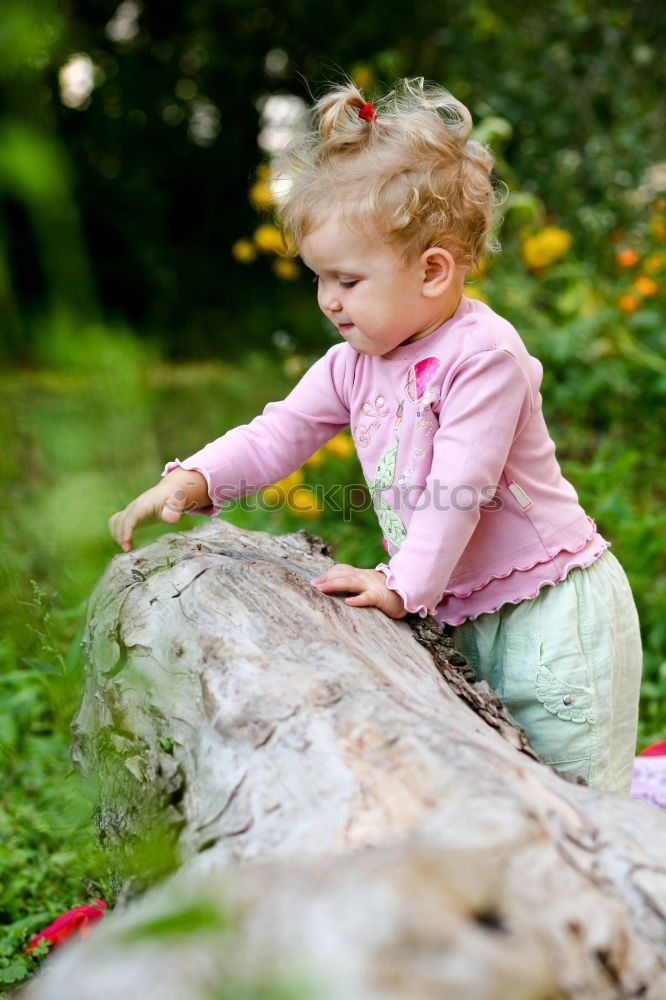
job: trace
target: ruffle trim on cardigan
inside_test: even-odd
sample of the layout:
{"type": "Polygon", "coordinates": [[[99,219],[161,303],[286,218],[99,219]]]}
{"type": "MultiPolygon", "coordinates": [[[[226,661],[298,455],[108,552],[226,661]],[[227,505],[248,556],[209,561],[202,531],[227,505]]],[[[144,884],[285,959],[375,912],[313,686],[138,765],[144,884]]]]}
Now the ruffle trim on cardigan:
{"type": "MultiPolygon", "coordinates": [[[[563,544],[556,549],[548,550],[546,558],[538,558],[526,566],[513,565],[504,573],[491,573],[482,583],[463,592],[448,589],[443,592],[441,602],[448,597],[464,600],[484,589],[493,581],[506,579],[513,574],[529,572],[539,565],[550,562],[563,552],[576,553],[582,551],[592,540],[597,532],[596,523],[586,514],[590,529],[582,541],[574,546],[563,544]]],[[[539,582],[533,592],[513,599],[508,598],[499,602],[496,606],[479,610],[476,614],[452,619],[442,617],[441,622],[453,625],[461,624],[466,620],[473,620],[481,614],[495,611],[504,604],[517,604],[524,600],[534,598],[542,588],[560,582],[572,568],[583,568],[589,565],[608,547],[608,543],[600,537],[600,544],[586,561],[575,560],[566,564],[556,580],[545,579],[539,582]]],[[[414,607],[410,607],[406,593],[397,583],[388,564],[380,563],[374,568],[387,576],[387,587],[399,594],[407,611],[421,616],[436,615],[437,609],[429,609],[424,603],[414,607]]]]}
{"type": "MultiPolygon", "coordinates": [[[[468,598],[473,594],[483,589],[495,580],[505,579],[515,572],[529,572],[537,566],[551,561],[564,551],[574,554],[584,549],[594,537],[597,532],[596,523],[586,514],[590,527],[589,532],[581,542],[574,547],[564,544],[552,550],[547,550],[546,558],[538,558],[529,564],[523,566],[513,565],[504,573],[492,573],[480,584],[462,592],[446,589],[442,594],[443,599],[449,596],[464,600],[468,598]]],[[[608,543],[603,545],[606,547],[608,543]]]]}
{"type": "Polygon", "coordinates": [[[387,579],[386,582],[387,588],[397,593],[401,598],[407,612],[424,617],[435,614],[436,609],[429,609],[424,605],[420,605],[416,607],[410,607],[406,593],[396,584],[393,573],[388,565],[381,563],[375,567],[376,570],[384,573],[387,579]]]}
{"type": "MultiPolygon", "coordinates": [[[[586,561],[574,560],[566,564],[557,579],[553,580],[547,579],[539,582],[533,592],[518,597],[514,599],[507,598],[502,600],[494,606],[480,609],[474,614],[461,617],[447,617],[443,614],[436,616],[439,625],[447,624],[454,626],[460,625],[467,621],[474,621],[482,614],[493,613],[508,604],[517,605],[523,601],[535,598],[545,587],[554,586],[563,581],[571,570],[578,568],[588,568],[603,552],[609,548],[609,543],[602,539],[598,548],[591,555],[586,561]]],[[[492,582],[492,579],[501,579],[505,577],[493,577],[487,582],[492,582]]],[[[540,564],[536,563],[530,569],[540,564]]],[[[560,549],[557,554],[564,550],[560,549]]]]}

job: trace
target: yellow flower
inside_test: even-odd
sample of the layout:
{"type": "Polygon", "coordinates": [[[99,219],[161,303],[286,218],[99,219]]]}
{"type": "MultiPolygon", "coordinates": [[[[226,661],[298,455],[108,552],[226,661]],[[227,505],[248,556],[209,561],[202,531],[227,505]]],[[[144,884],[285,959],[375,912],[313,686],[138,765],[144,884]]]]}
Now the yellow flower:
{"type": "Polygon", "coordinates": [[[648,297],[655,295],[658,291],[660,286],[654,279],[644,275],[641,275],[637,277],[633,283],[634,288],[642,295],[648,297]]]}
{"type": "Polygon", "coordinates": [[[354,454],[355,447],[351,437],[347,434],[340,432],[323,446],[325,450],[341,458],[346,458],[354,454]]]}
{"type": "Polygon", "coordinates": [[[270,183],[266,180],[259,180],[249,189],[249,199],[254,208],[260,211],[271,207],[274,201],[270,183]]]}
{"type": "Polygon", "coordinates": [[[320,448],[309,458],[304,463],[306,466],[318,468],[324,464],[325,458],[325,452],[323,448],[320,448]]]}
{"type": "Polygon", "coordinates": [[[301,273],[301,270],[297,263],[290,257],[281,257],[273,262],[272,269],[277,276],[284,280],[294,280],[298,278],[301,273]]]}
{"type": "Polygon", "coordinates": [[[303,374],[306,367],[306,363],[302,357],[298,355],[292,355],[283,361],[282,369],[287,376],[291,378],[296,378],[303,374]]]}
{"type": "Polygon", "coordinates": [[[564,255],[572,243],[572,237],[569,232],[558,227],[552,226],[547,226],[537,233],[525,238],[522,245],[522,251],[524,259],[530,268],[537,270],[547,267],[564,255]]]}
{"type": "Polygon", "coordinates": [[[650,230],[653,235],[662,242],[666,242],[666,218],[659,216],[655,216],[650,222],[650,230]]]}
{"type": "Polygon", "coordinates": [[[362,91],[370,89],[374,83],[374,75],[371,69],[364,64],[357,64],[352,68],[351,75],[352,79],[357,88],[362,91]]]}
{"type": "Polygon", "coordinates": [[[666,268],[666,253],[657,249],[646,257],[643,263],[644,270],[650,275],[659,273],[666,268]]]}
{"type": "Polygon", "coordinates": [[[485,293],[475,285],[465,285],[464,290],[465,296],[471,299],[475,299],[483,302],[489,305],[489,299],[485,293]]]}
{"type": "Polygon", "coordinates": [[[257,252],[255,247],[251,241],[244,238],[240,238],[232,245],[231,252],[235,259],[243,263],[251,263],[257,258],[257,252]]]}
{"type": "Polygon", "coordinates": [[[321,501],[310,487],[300,487],[295,489],[290,490],[287,495],[287,501],[292,511],[306,517],[315,517],[322,509],[321,501]]]}
{"type": "Polygon", "coordinates": [[[285,254],[285,247],[283,239],[279,229],[275,226],[270,224],[262,224],[256,230],[253,237],[255,245],[261,252],[268,253],[285,254]]]}
{"type": "Polygon", "coordinates": [[[287,502],[287,493],[302,484],[304,480],[304,476],[302,470],[298,469],[285,478],[272,485],[263,489],[263,498],[268,505],[276,508],[283,505],[287,502]]]}

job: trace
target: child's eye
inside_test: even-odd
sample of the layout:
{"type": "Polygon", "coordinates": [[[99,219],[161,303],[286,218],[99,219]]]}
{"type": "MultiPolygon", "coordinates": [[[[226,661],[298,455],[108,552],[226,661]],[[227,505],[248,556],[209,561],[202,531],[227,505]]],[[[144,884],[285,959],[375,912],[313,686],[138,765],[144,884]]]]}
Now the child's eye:
{"type": "Polygon", "coordinates": [[[352,288],[358,283],[358,279],[346,280],[340,279],[339,283],[342,287],[347,288],[352,288]]]}

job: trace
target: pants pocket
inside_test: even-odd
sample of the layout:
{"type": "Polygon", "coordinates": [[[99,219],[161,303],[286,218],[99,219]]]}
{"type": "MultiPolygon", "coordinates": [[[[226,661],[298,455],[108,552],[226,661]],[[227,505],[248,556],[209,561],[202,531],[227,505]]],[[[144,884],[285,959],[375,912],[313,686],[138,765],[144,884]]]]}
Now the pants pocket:
{"type": "Polygon", "coordinates": [[[585,658],[580,648],[547,650],[539,635],[514,635],[506,638],[501,676],[498,680],[497,693],[525,731],[536,751],[552,766],[579,774],[588,781],[591,766],[594,738],[594,696],[585,658]]]}
{"type": "Polygon", "coordinates": [[[544,662],[540,662],[536,677],[536,694],[543,706],[552,714],[564,721],[570,721],[578,723],[588,722],[590,725],[594,723],[592,691],[589,687],[571,683],[555,675],[544,662]]]}

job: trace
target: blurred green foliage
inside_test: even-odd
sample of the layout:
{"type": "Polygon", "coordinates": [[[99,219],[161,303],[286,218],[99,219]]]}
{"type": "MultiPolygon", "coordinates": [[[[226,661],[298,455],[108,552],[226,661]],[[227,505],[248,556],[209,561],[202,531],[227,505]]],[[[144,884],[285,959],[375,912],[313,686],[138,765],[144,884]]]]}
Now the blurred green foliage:
{"type": "MultiPolygon", "coordinates": [[[[256,140],[266,99],[273,94],[303,97],[346,71],[372,96],[399,75],[422,75],[442,83],[471,107],[478,137],[493,144],[498,174],[511,188],[499,234],[504,247],[467,286],[513,322],[544,366],[544,407],[565,471],[629,574],[643,626],[645,657],[640,744],[666,736],[665,405],[666,168],[664,164],[666,9],[647,0],[614,0],[601,6],[570,0],[529,7],[510,0],[355,3],[333,0],[325,10],[304,0],[185,0],[179,5],[5,0],[0,28],[0,440],[4,460],[0,496],[0,768],[0,984],[21,980],[36,964],[20,950],[31,933],[92,894],[112,899],[104,863],[95,848],[89,810],[67,759],[68,726],[80,692],[79,640],[87,595],[115,550],[105,531],[105,518],[156,479],[165,460],[191,451],[286,392],[308,363],[332,342],[305,276],[278,266],[258,195],[244,197],[266,170],[256,140]],[[74,59],[85,80],[77,99],[65,100],[61,71],[74,59]]],[[[291,481],[290,504],[251,513],[238,503],[223,515],[241,525],[280,532],[304,527],[335,543],[337,559],[371,566],[384,555],[372,511],[305,510],[308,487],[342,485],[356,504],[362,476],[343,439],[322,452],[291,481]]],[[[169,529],[145,529],[141,543],[169,529]]]]}
{"type": "Polygon", "coordinates": [[[535,197],[558,222],[575,235],[582,260],[595,260],[614,229],[630,223],[648,166],[662,159],[666,72],[663,58],[666,10],[650,0],[616,0],[603,4],[564,0],[534,6],[507,0],[372,2],[360,6],[350,0],[332,0],[323,17],[318,5],[299,0],[183,0],[181,4],[78,2],[5,0],[0,35],[0,255],[9,323],[0,340],[6,358],[34,358],[48,332],[39,330],[43,306],[55,303],[68,315],[97,319],[91,289],[96,287],[105,319],[128,324],[176,355],[229,353],[264,344],[267,332],[284,328],[310,349],[320,341],[306,289],[275,282],[267,260],[249,270],[231,256],[229,247],[257,225],[252,206],[242,197],[258,161],[257,137],[267,97],[286,93],[304,98],[344,72],[351,72],[370,93],[403,75],[423,75],[442,83],[469,105],[485,136],[500,152],[499,172],[515,192],[535,197]],[[80,103],[62,104],[59,73],[79,56],[80,103]]]}

